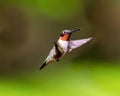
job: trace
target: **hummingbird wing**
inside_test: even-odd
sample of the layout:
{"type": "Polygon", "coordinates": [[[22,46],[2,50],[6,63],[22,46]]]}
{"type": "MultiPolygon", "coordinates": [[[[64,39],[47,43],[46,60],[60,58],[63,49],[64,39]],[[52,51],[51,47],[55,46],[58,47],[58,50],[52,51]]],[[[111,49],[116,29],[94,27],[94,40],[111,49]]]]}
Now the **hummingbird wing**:
{"type": "Polygon", "coordinates": [[[59,61],[59,57],[61,57],[62,53],[60,50],[60,48],[57,42],[54,42],[54,43],[56,54],[55,59],[56,57],[56,61],[59,61]]]}
{"type": "Polygon", "coordinates": [[[77,48],[81,46],[86,43],[92,39],[92,37],[89,38],[76,40],[70,40],[68,44],[68,52],[71,52],[73,48],[74,49],[77,48]]]}
{"type": "Polygon", "coordinates": [[[56,53],[55,48],[55,46],[53,46],[53,47],[49,53],[47,57],[43,63],[40,68],[40,70],[44,68],[45,66],[51,62],[55,61],[55,58],[54,57],[56,53]]]}
{"type": "Polygon", "coordinates": [[[62,51],[60,50],[62,50],[56,41],[55,43],[54,41],[54,46],[53,47],[49,53],[49,54],[45,60],[40,68],[40,70],[44,68],[45,66],[51,62],[55,61],[59,61],[59,59],[62,55],[62,51]]]}
{"type": "Polygon", "coordinates": [[[44,68],[47,64],[48,63],[44,62],[43,63],[40,68],[40,70],[44,68]]]}

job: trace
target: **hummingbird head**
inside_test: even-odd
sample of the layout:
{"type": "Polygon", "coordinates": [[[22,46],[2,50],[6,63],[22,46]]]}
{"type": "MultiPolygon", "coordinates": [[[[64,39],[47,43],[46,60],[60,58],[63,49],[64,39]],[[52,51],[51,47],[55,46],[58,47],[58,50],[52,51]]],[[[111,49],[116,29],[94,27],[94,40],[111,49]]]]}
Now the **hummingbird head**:
{"type": "Polygon", "coordinates": [[[81,29],[76,29],[72,30],[63,30],[61,34],[60,35],[60,39],[64,41],[68,41],[72,33],[80,30],[81,29]]]}

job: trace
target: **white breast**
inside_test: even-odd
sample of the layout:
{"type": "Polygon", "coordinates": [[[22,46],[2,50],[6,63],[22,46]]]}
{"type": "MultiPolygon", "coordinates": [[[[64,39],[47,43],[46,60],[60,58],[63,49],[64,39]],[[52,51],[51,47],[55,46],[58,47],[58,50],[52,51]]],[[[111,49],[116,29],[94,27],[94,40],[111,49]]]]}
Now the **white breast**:
{"type": "Polygon", "coordinates": [[[68,41],[64,41],[60,39],[59,38],[58,42],[60,45],[64,50],[65,51],[67,51],[68,47],[68,41]]]}

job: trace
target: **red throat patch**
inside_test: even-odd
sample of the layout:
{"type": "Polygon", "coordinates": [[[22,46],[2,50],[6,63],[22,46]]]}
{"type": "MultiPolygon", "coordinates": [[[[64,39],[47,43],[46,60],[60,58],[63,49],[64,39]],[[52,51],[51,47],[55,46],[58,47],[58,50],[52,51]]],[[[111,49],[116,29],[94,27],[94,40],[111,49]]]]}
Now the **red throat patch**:
{"type": "Polygon", "coordinates": [[[67,34],[61,37],[59,38],[64,41],[68,40],[69,36],[69,34],[67,34]]]}

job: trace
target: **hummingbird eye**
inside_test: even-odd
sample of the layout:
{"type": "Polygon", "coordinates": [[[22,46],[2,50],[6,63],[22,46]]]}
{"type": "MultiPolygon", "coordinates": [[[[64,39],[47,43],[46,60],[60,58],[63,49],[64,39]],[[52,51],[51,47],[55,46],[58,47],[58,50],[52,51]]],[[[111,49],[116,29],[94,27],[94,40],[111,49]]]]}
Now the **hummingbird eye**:
{"type": "Polygon", "coordinates": [[[64,34],[67,34],[67,32],[64,32],[64,34]]]}
{"type": "Polygon", "coordinates": [[[63,31],[60,35],[60,36],[64,36],[65,34],[69,34],[67,32],[63,31]]]}

